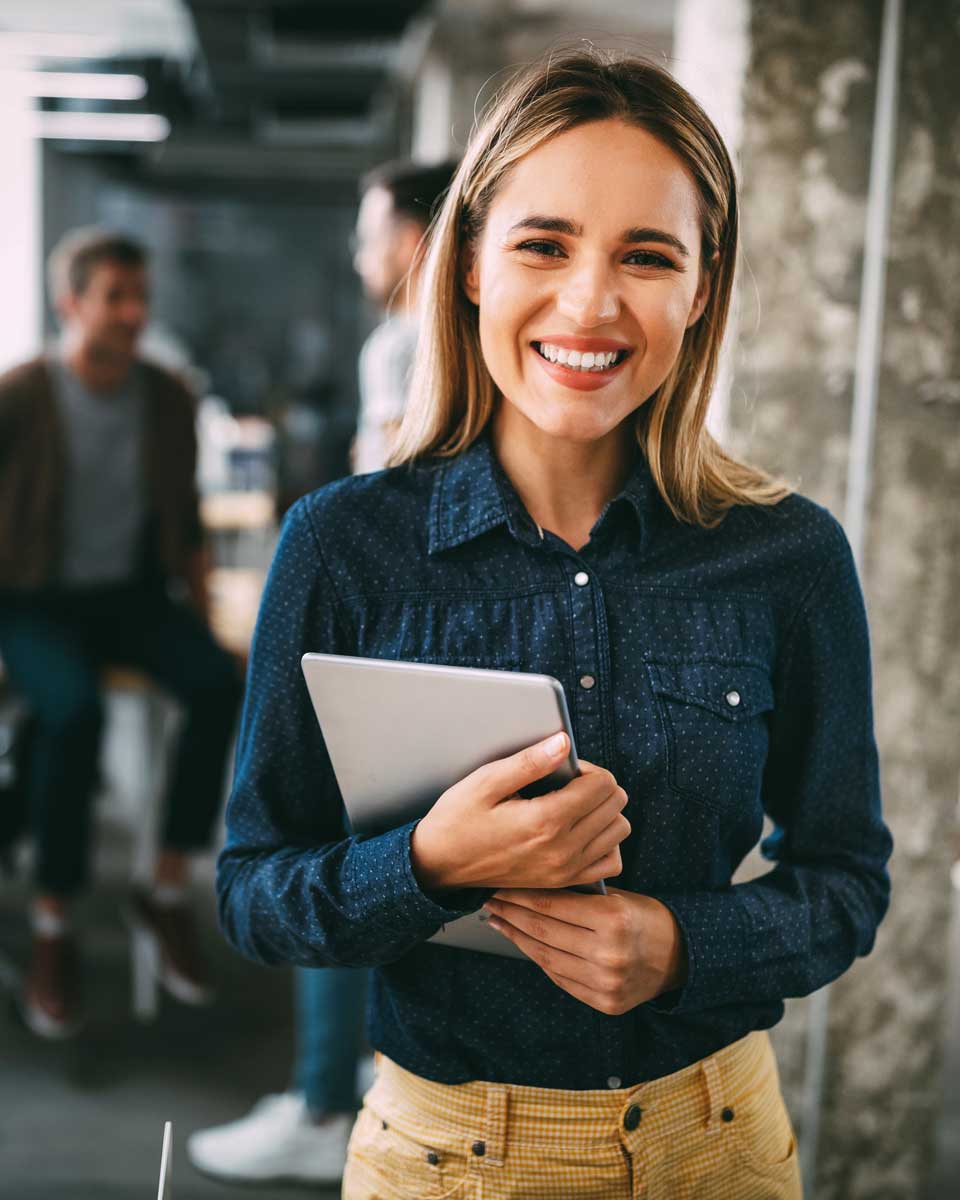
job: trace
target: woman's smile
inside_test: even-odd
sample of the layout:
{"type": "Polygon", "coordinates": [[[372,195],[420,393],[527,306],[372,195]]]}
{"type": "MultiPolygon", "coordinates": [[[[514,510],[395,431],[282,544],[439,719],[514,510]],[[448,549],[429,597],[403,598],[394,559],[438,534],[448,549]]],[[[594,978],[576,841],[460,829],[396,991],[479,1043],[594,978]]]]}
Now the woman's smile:
{"type": "Polygon", "coordinates": [[[567,335],[547,335],[540,339],[531,341],[530,345],[547,374],[561,385],[584,391],[592,391],[605,386],[615,378],[632,352],[632,348],[609,339],[578,337],[567,335]]]}

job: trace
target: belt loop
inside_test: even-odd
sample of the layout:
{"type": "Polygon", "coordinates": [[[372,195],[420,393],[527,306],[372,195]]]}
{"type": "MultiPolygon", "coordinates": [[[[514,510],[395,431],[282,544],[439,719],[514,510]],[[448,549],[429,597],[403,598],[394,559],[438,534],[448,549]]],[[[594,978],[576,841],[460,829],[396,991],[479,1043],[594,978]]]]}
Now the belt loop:
{"type": "Polygon", "coordinates": [[[507,1128],[508,1104],[508,1086],[501,1084],[488,1084],[486,1090],[484,1118],[484,1135],[485,1151],[483,1158],[484,1164],[501,1166],[504,1158],[507,1128]]]}
{"type": "Polygon", "coordinates": [[[701,1062],[707,1096],[708,1112],[706,1132],[711,1133],[717,1133],[722,1127],[722,1121],[720,1115],[723,1105],[722,1076],[719,1064],[715,1056],[711,1056],[701,1062]]]}

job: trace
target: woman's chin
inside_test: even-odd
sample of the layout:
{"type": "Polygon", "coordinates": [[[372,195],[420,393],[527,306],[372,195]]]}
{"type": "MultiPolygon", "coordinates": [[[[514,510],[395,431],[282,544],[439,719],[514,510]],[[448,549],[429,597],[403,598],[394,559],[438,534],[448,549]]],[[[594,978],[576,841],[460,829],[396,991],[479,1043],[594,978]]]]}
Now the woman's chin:
{"type": "Polygon", "coordinates": [[[603,440],[616,430],[622,422],[599,419],[598,413],[572,413],[568,411],[533,417],[533,422],[544,434],[558,440],[581,444],[588,444],[603,440]]]}

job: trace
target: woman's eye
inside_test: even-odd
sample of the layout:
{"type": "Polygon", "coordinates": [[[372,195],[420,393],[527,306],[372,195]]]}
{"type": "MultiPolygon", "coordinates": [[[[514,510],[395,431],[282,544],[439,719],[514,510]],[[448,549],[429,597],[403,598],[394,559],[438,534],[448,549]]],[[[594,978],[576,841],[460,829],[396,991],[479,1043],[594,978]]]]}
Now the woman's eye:
{"type": "Polygon", "coordinates": [[[551,242],[538,240],[531,240],[520,243],[517,247],[518,250],[530,251],[536,254],[548,257],[561,257],[563,253],[562,249],[556,244],[551,242]]]}
{"type": "Polygon", "coordinates": [[[669,269],[674,269],[675,265],[671,260],[656,252],[641,250],[629,252],[625,259],[630,265],[647,266],[669,269]]]}

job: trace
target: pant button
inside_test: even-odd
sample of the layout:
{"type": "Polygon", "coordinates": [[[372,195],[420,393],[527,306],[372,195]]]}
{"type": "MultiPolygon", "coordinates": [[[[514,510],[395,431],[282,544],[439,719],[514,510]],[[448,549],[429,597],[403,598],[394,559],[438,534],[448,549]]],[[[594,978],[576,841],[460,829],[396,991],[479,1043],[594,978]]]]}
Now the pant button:
{"type": "Polygon", "coordinates": [[[626,1112],[623,1119],[624,1128],[629,1131],[635,1130],[638,1126],[640,1122],[642,1114],[642,1108],[638,1105],[634,1104],[629,1107],[626,1112]]]}
{"type": "Polygon", "coordinates": [[[472,1144],[472,1153],[477,1156],[484,1156],[486,1148],[484,1141],[478,1141],[472,1144]]]}

